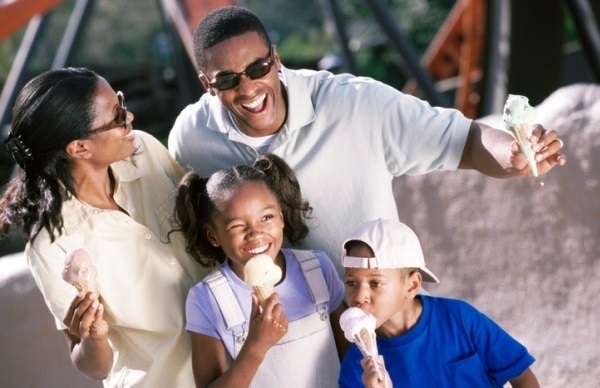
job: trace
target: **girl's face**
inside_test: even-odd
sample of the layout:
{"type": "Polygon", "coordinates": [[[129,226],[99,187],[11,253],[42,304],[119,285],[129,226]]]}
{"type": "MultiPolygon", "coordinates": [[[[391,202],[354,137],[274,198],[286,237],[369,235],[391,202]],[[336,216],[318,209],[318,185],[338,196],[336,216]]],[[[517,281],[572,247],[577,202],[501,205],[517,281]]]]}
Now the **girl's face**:
{"type": "Polygon", "coordinates": [[[207,237],[212,244],[221,247],[228,257],[235,273],[243,280],[243,267],[249,259],[258,254],[264,253],[270,256],[275,260],[279,253],[283,242],[283,230],[284,224],[282,211],[276,197],[269,189],[265,183],[259,182],[250,182],[243,184],[232,192],[230,196],[218,204],[217,213],[213,216],[211,224],[207,228],[207,237]]]}

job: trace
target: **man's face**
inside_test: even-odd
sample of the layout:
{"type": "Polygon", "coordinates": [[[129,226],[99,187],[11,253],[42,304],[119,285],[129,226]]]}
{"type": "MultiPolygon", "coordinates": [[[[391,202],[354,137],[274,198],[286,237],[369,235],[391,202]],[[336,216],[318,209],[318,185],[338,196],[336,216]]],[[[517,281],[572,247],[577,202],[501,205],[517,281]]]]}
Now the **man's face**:
{"type": "Polygon", "coordinates": [[[205,87],[212,95],[216,95],[225,107],[233,116],[240,130],[248,136],[259,137],[275,134],[283,125],[286,117],[286,104],[282,92],[282,87],[277,72],[282,67],[277,51],[273,49],[274,64],[269,72],[262,77],[253,80],[243,74],[238,85],[226,90],[220,90],[215,87],[211,87],[210,83],[214,82],[219,74],[244,72],[248,66],[269,58],[270,47],[264,42],[256,32],[249,32],[242,35],[233,37],[212,47],[205,52],[206,66],[205,72],[200,74],[200,79],[205,87]]]}

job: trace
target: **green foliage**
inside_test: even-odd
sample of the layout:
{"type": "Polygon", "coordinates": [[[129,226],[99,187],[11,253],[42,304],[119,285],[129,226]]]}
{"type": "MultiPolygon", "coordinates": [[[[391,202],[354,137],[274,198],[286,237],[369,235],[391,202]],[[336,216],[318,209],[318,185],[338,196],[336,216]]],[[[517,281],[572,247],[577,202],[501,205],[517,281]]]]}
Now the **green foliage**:
{"type": "MultiPolygon", "coordinates": [[[[87,22],[78,36],[69,66],[86,66],[99,71],[103,69],[116,69],[126,67],[144,67],[155,59],[157,39],[165,27],[156,1],[138,0],[125,1],[97,1],[92,8],[87,22]]],[[[76,0],[67,0],[56,7],[49,15],[48,24],[32,59],[28,73],[35,74],[50,68],[62,39],[75,5],[76,0]]],[[[3,85],[27,27],[24,26],[19,32],[0,42],[0,81],[3,85]]]]}
{"type": "Polygon", "coordinates": [[[277,44],[277,50],[286,63],[290,62],[299,63],[319,58],[331,49],[331,36],[326,33],[323,24],[322,12],[319,1],[259,0],[248,0],[244,2],[246,6],[259,16],[265,25],[273,43],[277,44]]]}
{"type": "MultiPolygon", "coordinates": [[[[455,0],[380,0],[381,4],[389,10],[398,27],[402,32],[410,37],[412,42],[420,52],[424,51],[454,4],[455,0]]],[[[345,15],[351,23],[358,26],[354,38],[364,40],[368,43],[382,37],[384,33],[380,30],[371,10],[364,0],[348,0],[339,3],[345,15]]]]}
{"type": "Polygon", "coordinates": [[[0,42],[0,79],[2,85],[10,69],[12,63],[16,55],[24,33],[24,30],[21,30],[16,33],[6,38],[0,42]]]}
{"type": "MultiPolygon", "coordinates": [[[[263,20],[274,42],[278,44],[278,50],[285,64],[291,67],[309,67],[325,55],[342,53],[336,34],[334,20],[328,20],[330,0],[295,1],[283,0],[249,0],[244,3],[263,20]]],[[[401,76],[402,61],[398,54],[389,49],[388,39],[381,29],[370,8],[364,0],[335,0],[339,10],[343,17],[350,48],[354,52],[359,74],[371,76],[399,87],[403,84],[405,78],[401,76]]],[[[398,27],[411,41],[419,53],[423,53],[448,14],[455,2],[454,0],[379,0],[389,10],[398,27]]]]}
{"type": "Polygon", "coordinates": [[[103,1],[97,2],[80,39],[85,43],[79,46],[77,57],[81,63],[96,63],[101,67],[120,67],[143,66],[152,60],[152,49],[156,38],[164,28],[161,18],[157,2],[144,0],[128,0],[127,2],[117,1],[103,1]],[[96,41],[102,44],[91,44],[96,41]]]}
{"type": "Polygon", "coordinates": [[[325,33],[322,29],[314,28],[309,30],[297,33],[290,34],[287,38],[280,43],[277,48],[281,56],[285,58],[286,61],[297,62],[304,62],[311,59],[317,59],[323,56],[326,52],[330,50],[332,44],[330,36],[325,33]]]}

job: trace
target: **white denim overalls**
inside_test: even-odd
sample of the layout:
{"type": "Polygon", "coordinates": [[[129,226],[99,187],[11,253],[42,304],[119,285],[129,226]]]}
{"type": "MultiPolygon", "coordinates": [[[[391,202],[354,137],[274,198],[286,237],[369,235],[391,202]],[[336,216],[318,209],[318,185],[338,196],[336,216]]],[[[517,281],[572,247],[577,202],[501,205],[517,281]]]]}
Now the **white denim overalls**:
{"type": "MultiPolygon", "coordinates": [[[[333,334],[329,321],[329,293],[319,261],[311,251],[292,250],[302,269],[315,306],[315,312],[308,316],[289,323],[288,332],[279,342],[268,351],[252,382],[251,387],[261,387],[312,388],[317,387],[330,388],[338,386],[338,380],[340,365],[333,334]]],[[[224,317],[227,328],[234,338],[233,349],[227,349],[231,357],[230,362],[237,357],[247,335],[248,326],[241,309],[226,278],[220,271],[216,271],[205,278],[215,298],[224,317]]]]}

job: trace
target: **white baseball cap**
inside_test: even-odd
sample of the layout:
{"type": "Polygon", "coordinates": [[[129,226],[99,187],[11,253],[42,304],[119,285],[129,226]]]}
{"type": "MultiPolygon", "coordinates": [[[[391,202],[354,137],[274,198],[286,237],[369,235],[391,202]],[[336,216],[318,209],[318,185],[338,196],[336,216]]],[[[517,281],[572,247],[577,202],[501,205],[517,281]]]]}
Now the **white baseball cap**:
{"type": "Polygon", "coordinates": [[[342,245],[341,261],[342,267],[355,268],[379,268],[383,269],[404,268],[419,268],[424,282],[440,283],[438,279],[426,266],[421,246],[417,236],[409,227],[398,221],[378,219],[380,220],[370,221],[362,225],[347,238],[342,245]],[[360,241],[368,245],[374,253],[374,258],[353,257],[346,255],[346,244],[351,241],[360,241]]]}

